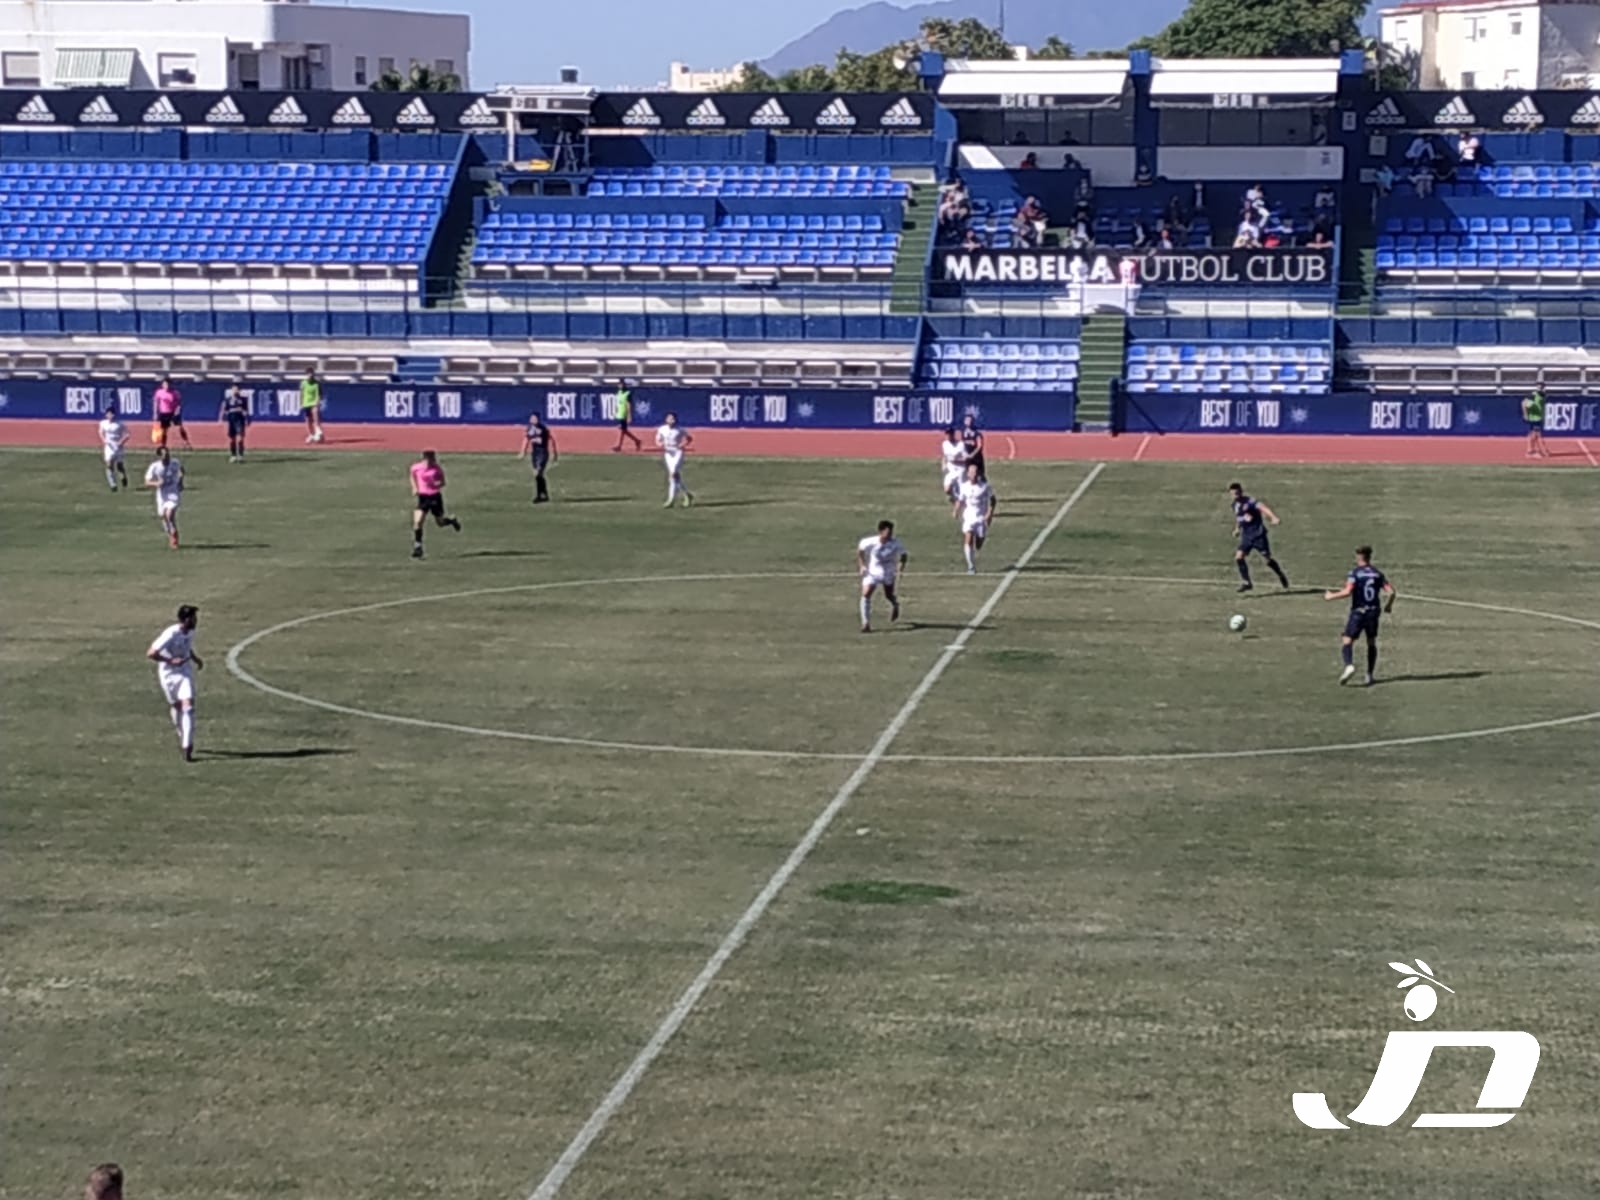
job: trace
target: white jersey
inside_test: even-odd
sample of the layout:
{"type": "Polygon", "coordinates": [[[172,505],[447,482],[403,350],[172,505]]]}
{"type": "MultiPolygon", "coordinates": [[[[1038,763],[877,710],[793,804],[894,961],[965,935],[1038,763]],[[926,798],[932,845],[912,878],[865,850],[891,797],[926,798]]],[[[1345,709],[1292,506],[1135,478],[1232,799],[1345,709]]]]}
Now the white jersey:
{"type": "Polygon", "coordinates": [[[170,457],[164,462],[159,459],[152,462],[146,472],[145,481],[147,485],[156,485],[156,501],[158,512],[165,508],[176,507],[180,500],[183,483],[183,469],[180,461],[170,457]]]}
{"type": "Polygon", "coordinates": [[[687,433],[681,426],[664,424],[658,428],[656,435],[656,442],[667,454],[681,453],[687,438],[687,433]]]}
{"type": "Polygon", "coordinates": [[[980,479],[976,481],[966,480],[961,483],[958,492],[958,501],[962,506],[962,525],[964,532],[980,529],[986,524],[989,514],[993,493],[988,481],[980,479]]]}
{"type": "Polygon", "coordinates": [[[193,632],[185,629],[179,624],[173,624],[163,630],[151,644],[150,652],[160,654],[165,657],[180,660],[176,666],[161,661],[157,664],[159,676],[180,675],[192,678],[193,632]]]}
{"type": "Polygon", "coordinates": [[[108,461],[122,456],[123,448],[129,437],[128,427],[117,418],[105,418],[99,423],[98,431],[103,447],[104,454],[108,461]]]}
{"type": "Polygon", "coordinates": [[[959,438],[954,441],[946,440],[941,443],[941,452],[943,473],[947,482],[952,482],[952,476],[958,476],[965,464],[965,447],[959,438]]]}
{"type": "Polygon", "coordinates": [[[866,575],[868,579],[892,584],[895,580],[901,560],[905,555],[905,547],[896,537],[883,542],[877,535],[871,535],[859,541],[858,550],[866,561],[866,575]]]}

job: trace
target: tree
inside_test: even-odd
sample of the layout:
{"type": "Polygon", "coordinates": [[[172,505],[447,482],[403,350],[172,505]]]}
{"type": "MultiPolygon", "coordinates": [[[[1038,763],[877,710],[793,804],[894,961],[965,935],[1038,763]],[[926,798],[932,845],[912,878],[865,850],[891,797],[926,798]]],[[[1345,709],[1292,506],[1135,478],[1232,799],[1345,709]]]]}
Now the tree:
{"type": "Polygon", "coordinates": [[[1147,43],[1160,56],[1174,58],[1246,58],[1325,57],[1347,48],[1363,48],[1364,42],[1358,25],[1368,0],[1255,0],[1250,4],[1236,0],[1193,0],[1179,17],[1147,43]]]}
{"type": "Polygon", "coordinates": [[[421,63],[413,62],[407,74],[403,76],[396,69],[383,72],[371,86],[371,90],[381,92],[429,92],[436,93],[459,92],[462,88],[460,77],[453,72],[438,72],[421,63]]]}
{"type": "Polygon", "coordinates": [[[975,18],[967,17],[956,21],[940,18],[931,18],[923,22],[920,28],[922,42],[928,49],[956,59],[994,60],[1008,60],[1014,57],[1010,44],[1002,33],[975,18]]]}
{"type": "Polygon", "coordinates": [[[1032,55],[1033,59],[1048,60],[1066,60],[1075,58],[1074,47],[1057,36],[1052,34],[1045,41],[1032,55]]]}
{"type": "Polygon", "coordinates": [[[1420,86],[1420,56],[1413,50],[1402,50],[1375,38],[1366,38],[1362,47],[1365,57],[1365,72],[1379,91],[1403,91],[1414,90],[1420,86]]]}
{"type": "Polygon", "coordinates": [[[837,56],[830,90],[845,92],[898,92],[915,90],[918,82],[916,66],[918,50],[916,46],[892,45],[865,56],[842,49],[837,56]]]}

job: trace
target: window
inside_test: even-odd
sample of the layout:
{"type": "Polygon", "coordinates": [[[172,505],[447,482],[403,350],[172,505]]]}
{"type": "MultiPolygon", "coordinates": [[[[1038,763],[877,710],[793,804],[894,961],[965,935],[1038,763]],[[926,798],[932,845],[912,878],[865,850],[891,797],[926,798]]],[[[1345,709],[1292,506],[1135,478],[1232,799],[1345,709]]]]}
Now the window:
{"type": "Polygon", "coordinates": [[[366,86],[368,82],[367,75],[367,58],[363,55],[354,56],[354,85],[359,86],[366,86]]]}
{"type": "Polygon", "coordinates": [[[1509,30],[1510,36],[1520,36],[1522,32],[1522,15],[1519,13],[1509,14],[1509,30]]]}
{"type": "Polygon", "coordinates": [[[454,63],[452,59],[435,59],[433,66],[433,72],[437,75],[449,75],[454,74],[454,63]]]}
{"type": "Polygon", "coordinates": [[[286,91],[304,91],[310,89],[310,65],[307,56],[285,56],[281,59],[282,75],[282,88],[286,91]]]}
{"type": "Polygon", "coordinates": [[[238,85],[242,90],[260,90],[260,56],[258,52],[248,51],[240,51],[236,57],[238,85]]]}
{"type": "Polygon", "coordinates": [[[1460,85],[1462,90],[1473,90],[1476,86],[1476,81],[1475,72],[1469,71],[1465,71],[1461,73],[1461,83],[1460,85]]]}
{"type": "Polygon", "coordinates": [[[8,86],[37,87],[42,83],[40,54],[36,52],[5,52],[0,58],[0,81],[8,86]]]}
{"type": "Polygon", "coordinates": [[[197,62],[194,54],[183,54],[163,53],[158,55],[158,85],[163,89],[192,87],[196,85],[197,62]]]}
{"type": "Polygon", "coordinates": [[[1520,86],[1520,70],[1516,69],[1506,69],[1503,74],[1502,87],[1507,88],[1514,88],[1520,86]]]}
{"type": "Polygon", "coordinates": [[[383,76],[392,74],[396,72],[395,59],[391,57],[380,57],[378,60],[379,76],[383,76]]]}

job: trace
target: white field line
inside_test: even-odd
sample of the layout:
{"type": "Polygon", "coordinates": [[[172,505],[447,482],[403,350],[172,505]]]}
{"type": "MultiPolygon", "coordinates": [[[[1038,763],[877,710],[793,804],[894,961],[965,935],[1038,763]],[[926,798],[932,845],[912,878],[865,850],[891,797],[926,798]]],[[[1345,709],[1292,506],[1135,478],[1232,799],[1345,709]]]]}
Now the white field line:
{"type": "Polygon", "coordinates": [[[1152,435],[1146,434],[1137,449],[1133,457],[1132,461],[1137,462],[1141,461],[1152,439],[1152,435]]]}
{"type": "Polygon", "coordinates": [[[1600,467],[1600,460],[1597,460],[1596,456],[1590,449],[1585,439],[1578,439],[1577,445],[1587,459],[1591,467],[1600,467]]]}
{"type": "Polygon", "coordinates": [[[1095,465],[1004,575],[985,602],[919,682],[851,774],[741,916],[653,1033],[530,1195],[528,1200],[553,1200],[652,1065],[779,894],[816,847],[836,818],[884,757],[965,644],[987,620],[1025,568],[1103,471],[1105,463],[1095,465]]]}

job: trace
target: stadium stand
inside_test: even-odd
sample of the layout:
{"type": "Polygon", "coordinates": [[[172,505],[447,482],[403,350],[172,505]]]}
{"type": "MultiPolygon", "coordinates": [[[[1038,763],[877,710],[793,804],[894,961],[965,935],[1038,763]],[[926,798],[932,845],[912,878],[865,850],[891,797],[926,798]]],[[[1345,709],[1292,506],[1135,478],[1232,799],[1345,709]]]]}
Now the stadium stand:
{"type": "Polygon", "coordinates": [[[1206,343],[1140,342],[1128,346],[1127,386],[1130,391],[1155,393],[1224,392],[1315,394],[1330,391],[1332,355],[1328,344],[1303,342],[1206,343]]]}
{"type": "Polygon", "coordinates": [[[195,266],[210,273],[253,267],[377,268],[386,272],[416,266],[434,233],[453,168],[440,163],[194,162],[134,161],[34,161],[0,161],[0,260],[79,263],[123,273],[128,263],[195,266]]]}
{"type": "Polygon", "coordinates": [[[973,391],[1026,389],[1045,392],[1073,393],[1078,375],[1079,346],[1076,341],[1048,340],[941,340],[926,346],[917,377],[917,384],[933,388],[956,388],[973,391]]]}
{"type": "Polygon", "coordinates": [[[794,166],[731,163],[702,165],[656,164],[646,167],[601,167],[593,173],[586,192],[593,197],[705,196],[862,198],[877,197],[904,199],[909,193],[908,183],[894,180],[887,164],[825,164],[794,166]]]}

